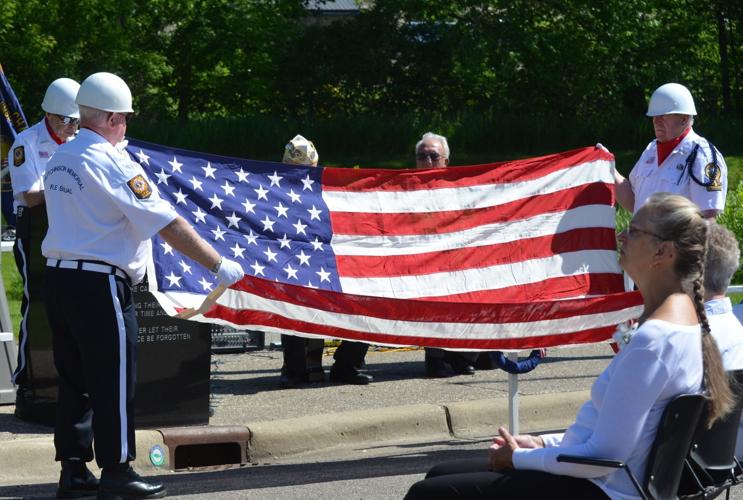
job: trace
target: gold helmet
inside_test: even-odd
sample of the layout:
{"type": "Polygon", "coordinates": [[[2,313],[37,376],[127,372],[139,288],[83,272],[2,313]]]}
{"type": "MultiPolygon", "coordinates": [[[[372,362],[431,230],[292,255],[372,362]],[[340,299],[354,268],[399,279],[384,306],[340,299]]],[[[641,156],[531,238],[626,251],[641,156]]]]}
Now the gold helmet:
{"type": "Polygon", "coordinates": [[[318,164],[319,156],[313,143],[299,134],[289,141],[285,147],[282,162],[290,164],[315,166],[318,164]]]}

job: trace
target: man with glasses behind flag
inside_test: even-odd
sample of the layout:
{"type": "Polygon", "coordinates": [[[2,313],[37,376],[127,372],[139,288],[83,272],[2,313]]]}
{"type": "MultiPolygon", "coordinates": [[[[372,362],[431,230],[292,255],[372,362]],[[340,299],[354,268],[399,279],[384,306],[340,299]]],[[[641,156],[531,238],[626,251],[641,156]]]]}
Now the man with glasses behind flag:
{"type": "Polygon", "coordinates": [[[13,190],[13,208],[17,217],[16,230],[16,239],[13,250],[17,267],[24,284],[24,291],[21,307],[21,320],[17,368],[13,376],[13,382],[18,386],[16,396],[16,415],[21,418],[32,419],[34,392],[37,381],[32,364],[31,346],[38,341],[40,345],[50,338],[49,329],[42,302],[41,292],[45,260],[41,254],[41,244],[48,227],[45,205],[43,179],[48,161],[60,145],[74,138],[79,122],[79,112],[75,99],[80,85],[70,78],[59,78],[49,85],[41,105],[45,115],[41,121],[20,133],[9,150],[8,161],[13,190]]]}

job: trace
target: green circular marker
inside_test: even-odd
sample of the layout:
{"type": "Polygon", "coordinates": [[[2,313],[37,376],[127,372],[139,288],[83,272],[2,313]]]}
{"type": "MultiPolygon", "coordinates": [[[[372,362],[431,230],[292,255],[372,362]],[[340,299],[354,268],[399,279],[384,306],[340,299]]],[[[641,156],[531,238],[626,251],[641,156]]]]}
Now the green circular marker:
{"type": "Polygon", "coordinates": [[[163,465],[165,461],[165,454],[163,448],[159,445],[153,445],[149,451],[149,458],[151,462],[154,466],[159,467],[163,465]]]}

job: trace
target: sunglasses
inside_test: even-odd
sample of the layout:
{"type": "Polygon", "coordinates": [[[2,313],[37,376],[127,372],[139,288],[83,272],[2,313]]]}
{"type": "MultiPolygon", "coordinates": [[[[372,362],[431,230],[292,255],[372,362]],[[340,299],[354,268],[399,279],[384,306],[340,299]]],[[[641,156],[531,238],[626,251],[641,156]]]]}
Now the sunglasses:
{"type": "Polygon", "coordinates": [[[416,154],[416,160],[421,161],[430,160],[432,163],[438,161],[443,156],[437,153],[418,153],[420,154],[416,154]]]}
{"type": "Polygon", "coordinates": [[[67,116],[57,115],[55,115],[65,126],[70,125],[78,125],[80,121],[79,118],[75,118],[67,116]]]}
{"type": "Polygon", "coordinates": [[[110,116],[117,115],[117,114],[123,116],[125,120],[126,123],[128,123],[132,117],[133,117],[134,113],[124,113],[116,112],[112,112],[111,111],[110,116]]]}

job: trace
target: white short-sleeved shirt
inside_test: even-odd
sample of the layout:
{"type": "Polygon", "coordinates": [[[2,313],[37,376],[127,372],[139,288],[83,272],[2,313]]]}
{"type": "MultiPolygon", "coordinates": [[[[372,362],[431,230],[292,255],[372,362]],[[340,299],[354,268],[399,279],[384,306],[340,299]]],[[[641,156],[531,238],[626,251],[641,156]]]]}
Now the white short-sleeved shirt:
{"type": "Polygon", "coordinates": [[[150,250],[150,238],[178,216],[172,206],[160,197],[139,165],[131,160],[126,152],[116,148],[100,135],[90,129],[82,129],[76,140],[61,146],[47,166],[44,183],[49,229],[41,247],[44,257],[69,260],[98,260],[125,270],[135,284],[143,279],[150,250]]]}
{"type": "Polygon", "coordinates": [[[47,163],[60,145],[52,138],[48,130],[44,118],[41,121],[18,134],[8,154],[8,165],[12,183],[14,199],[14,212],[17,212],[17,207],[27,205],[22,194],[31,191],[43,191],[43,177],[47,163]]]}
{"type": "Polygon", "coordinates": [[[727,189],[727,168],[723,156],[716,150],[716,158],[719,169],[717,173],[709,165],[713,163],[710,143],[691,129],[684,138],[659,166],[658,162],[657,141],[653,140],[648,145],[633,168],[629,176],[635,198],[634,213],[642,206],[652,194],[659,192],[667,192],[681,195],[691,200],[703,210],[724,210],[727,189]],[[715,185],[708,188],[700,185],[694,181],[684,167],[688,158],[696,144],[700,144],[692,168],[695,177],[706,183],[711,181],[710,174],[716,177],[715,185]]]}
{"type": "Polygon", "coordinates": [[[612,499],[628,500],[638,498],[637,491],[624,471],[615,469],[557,462],[556,457],[561,454],[608,457],[623,461],[634,471],[644,471],[649,453],[663,412],[668,403],[678,395],[699,392],[702,384],[703,370],[700,327],[680,325],[654,319],[647,321],[636,330],[629,343],[620,351],[592,385],[591,399],[581,407],[574,423],[562,434],[542,435],[546,447],[535,449],[516,449],[513,456],[513,464],[516,469],[540,470],[555,474],[587,478],[598,486],[612,499]]]}
{"type": "MultiPolygon", "coordinates": [[[[732,306],[728,297],[718,300],[705,302],[705,306],[712,334],[716,341],[722,357],[725,370],[738,370],[743,369],[743,326],[740,321],[743,314],[743,305],[732,306]]],[[[735,454],[739,459],[743,459],[743,417],[737,435],[735,454]]]]}

